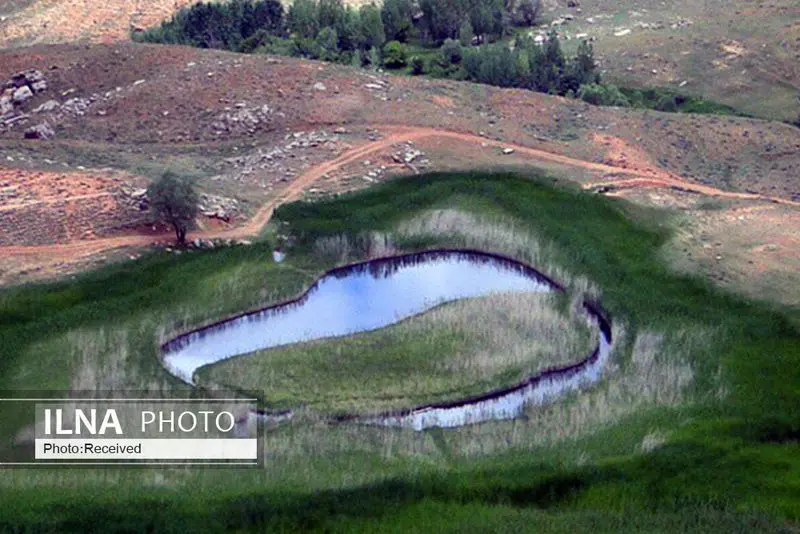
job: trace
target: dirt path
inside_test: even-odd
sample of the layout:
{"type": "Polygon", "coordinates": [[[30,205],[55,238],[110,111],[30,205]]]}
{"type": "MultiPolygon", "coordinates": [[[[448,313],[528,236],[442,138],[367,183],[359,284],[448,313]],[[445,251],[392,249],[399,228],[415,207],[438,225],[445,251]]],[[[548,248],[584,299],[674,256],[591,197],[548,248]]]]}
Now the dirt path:
{"type": "MultiPolygon", "coordinates": [[[[622,167],[585,161],[539,149],[497,141],[471,134],[428,128],[387,126],[375,125],[386,134],[383,139],[366,144],[348,151],[334,159],[311,168],[298,177],[274,199],[264,204],[245,225],[232,229],[190,233],[187,239],[240,239],[259,233],[269,221],[275,208],[284,203],[294,201],[302,195],[303,190],[324,175],[372,154],[399,143],[433,137],[451,139],[498,148],[512,148],[516,154],[522,154],[535,159],[604,173],[608,175],[627,176],[632,178],[615,180],[609,179],[582,184],[585,189],[603,186],[626,187],[673,187],[706,195],[731,198],[762,200],[785,205],[800,206],[798,202],[752,194],[729,192],[685,181],[663,170],[649,167],[642,168],[622,167]]],[[[106,250],[129,246],[143,246],[172,239],[171,234],[166,233],[162,235],[132,235],[39,246],[10,246],[0,247],[0,258],[25,255],[47,256],[51,260],[68,261],[77,259],[106,250]]]]}
{"type": "Polygon", "coordinates": [[[686,182],[680,179],[666,178],[631,178],[633,179],[615,180],[603,180],[586,183],[582,186],[586,189],[609,186],[619,189],[654,187],[671,187],[679,190],[697,193],[709,196],[737,199],[745,199],[767,201],[772,203],[793,206],[800,206],[800,202],[797,202],[780,198],[748,193],[740,193],[724,191],[708,186],[686,182]]]}

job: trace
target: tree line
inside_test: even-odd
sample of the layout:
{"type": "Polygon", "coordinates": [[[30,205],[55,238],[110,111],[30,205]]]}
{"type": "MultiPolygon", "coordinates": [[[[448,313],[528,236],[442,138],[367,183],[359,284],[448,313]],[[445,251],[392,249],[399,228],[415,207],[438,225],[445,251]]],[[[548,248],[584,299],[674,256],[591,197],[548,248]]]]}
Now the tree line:
{"type": "Polygon", "coordinates": [[[541,9],[541,0],[385,0],[381,6],[367,4],[357,8],[345,6],[342,0],[296,0],[286,11],[278,0],[232,0],[224,3],[201,2],[181,10],[170,19],[136,37],[140,41],[223,49],[245,53],[262,52],[351,64],[396,69],[406,68],[412,73],[467,80],[505,87],[518,87],[555,94],[577,94],[582,85],[599,82],[591,46],[583,41],[575,58],[566,58],[554,33],[541,45],[526,37],[507,41],[514,28],[536,25],[541,9]],[[422,46],[428,47],[425,53],[418,53],[422,46]]]}

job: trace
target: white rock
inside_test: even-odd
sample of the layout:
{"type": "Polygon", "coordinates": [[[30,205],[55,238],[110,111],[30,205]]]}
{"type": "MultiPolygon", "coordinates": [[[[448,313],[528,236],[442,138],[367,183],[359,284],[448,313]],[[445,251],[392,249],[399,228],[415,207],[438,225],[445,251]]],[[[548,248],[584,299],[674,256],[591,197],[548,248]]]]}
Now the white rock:
{"type": "Polygon", "coordinates": [[[15,90],[12,96],[13,102],[19,106],[33,97],[33,93],[28,86],[22,86],[15,90]]]}

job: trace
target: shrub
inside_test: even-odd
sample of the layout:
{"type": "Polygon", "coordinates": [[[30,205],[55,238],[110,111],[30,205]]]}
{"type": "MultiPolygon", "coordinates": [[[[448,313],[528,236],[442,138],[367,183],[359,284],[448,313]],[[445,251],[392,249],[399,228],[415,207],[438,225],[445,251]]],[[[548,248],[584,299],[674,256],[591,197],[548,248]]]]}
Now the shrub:
{"type": "Polygon", "coordinates": [[[607,106],[630,107],[630,101],[620,92],[619,88],[614,85],[591,84],[582,85],[577,94],[578,98],[588,103],[596,105],[607,106]]]}
{"type": "Polygon", "coordinates": [[[420,75],[424,74],[426,69],[425,66],[425,62],[423,58],[418,56],[413,56],[411,59],[411,68],[412,66],[411,73],[414,75],[420,75]]]}
{"type": "Polygon", "coordinates": [[[458,41],[451,39],[446,39],[443,44],[440,50],[442,59],[444,64],[443,66],[460,63],[463,57],[463,50],[461,45],[458,41]]]}
{"type": "Polygon", "coordinates": [[[407,51],[405,45],[404,45],[397,41],[390,41],[383,47],[384,67],[391,69],[397,69],[405,67],[407,64],[407,51]]]}

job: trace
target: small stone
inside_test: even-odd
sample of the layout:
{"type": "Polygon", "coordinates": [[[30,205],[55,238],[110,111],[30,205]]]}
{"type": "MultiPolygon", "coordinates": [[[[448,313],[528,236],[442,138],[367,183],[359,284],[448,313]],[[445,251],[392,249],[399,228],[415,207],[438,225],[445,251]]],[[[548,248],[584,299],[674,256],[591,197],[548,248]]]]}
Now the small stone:
{"type": "Polygon", "coordinates": [[[55,100],[49,100],[34,109],[34,113],[38,113],[47,112],[53,111],[57,109],[61,106],[59,102],[55,100]]]}
{"type": "Polygon", "coordinates": [[[38,125],[29,128],[25,130],[24,135],[25,139],[48,139],[53,137],[55,133],[51,127],[45,122],[38,125]]]}
{"type": "Polygon", "coordinates": [[[15,104],[20,105],[26,102],[33,97],[33,93],[28,86],[23,86],[16,89],[12,95],[12,99],[15,104]]]}
{"type": "Polygon", "coordinates": [[[513,153],[516,151],[512,148],[506,148],[504,149],[503,150],[503,154],[508,155],[513,153]]]}

